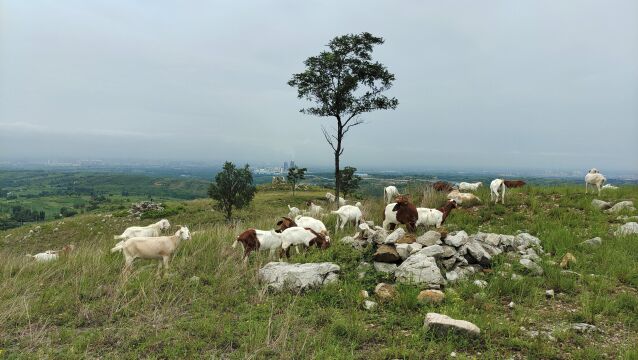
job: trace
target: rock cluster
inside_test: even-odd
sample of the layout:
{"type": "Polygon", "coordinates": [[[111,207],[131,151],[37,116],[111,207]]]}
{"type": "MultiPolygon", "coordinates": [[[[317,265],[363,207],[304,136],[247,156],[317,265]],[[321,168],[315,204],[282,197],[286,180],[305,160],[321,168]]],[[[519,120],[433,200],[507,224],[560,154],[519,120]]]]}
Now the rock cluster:
{"type": "Polygon", "coordinates": [[[133,203],[128,211],[131,216],[138,218],[140,218],[143,213],[150,211],[160,211],[164,210],[163,204],[149,201],[145,201],[138,203],[133,203]]]}
{"type": "Polygon", "coordinates": [[[508,235],[480,232],[469,236],[465,231],[452,232],[443,237],[438,231],[429,231],[416,238],[400,228],[389,234],[378,226],[374,228],[368,227],[353,237],[347,237],[341,240],[359,249],[368,244],[377,245],[377,249],[373,256],[375,270],[386,273],[393,273],[398,282],[425,285],[430,288],[439,288],[449,282],[453,282],[490,267],[494,256],[504,253],[520,256],[519,264],[532,275],[543,275],[543,270],[539,263],[541,259],[539,253],[543,253],[539,239],[527,233],[520,233],[516,235],[508,235]]]}
{"type": "Polygon", "coordinates": [[[276,291],[281,291],[287,289],[295,292],[304,291],[312,288],[319,287],[338,280],[339,266],[333,263],[328,262],[320,263],[313,263],[291,264],[284,262],[270,262],[260,269],[258,275],[261,282],[269,289],[276,291]]]}
{"type": "Polygon", "coordinates": [[[634,234],[638,234],[638,223],[634,222],[629,222],[619,227],[617,231],[615,233],[616,236],[626,236],[634,234]]]}

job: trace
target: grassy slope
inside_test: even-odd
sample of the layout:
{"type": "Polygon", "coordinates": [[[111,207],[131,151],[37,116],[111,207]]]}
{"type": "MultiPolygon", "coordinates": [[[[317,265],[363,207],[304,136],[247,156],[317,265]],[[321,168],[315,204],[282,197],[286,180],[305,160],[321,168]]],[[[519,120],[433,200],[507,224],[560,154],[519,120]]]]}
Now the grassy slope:
{"type": "MultiPolygon", "coordinates": [[[[109,253],[113,235],[136,221],[122,218],[107,218],[92,214],[43,224],[39,233],[23,238],[33,226],[0,232],[0,357],[128,358],[145,357],[228,356],[234,358],[441,358],[455,350],[460,356],[558,358],[638,357],[638,237],[616,238],[610,233],[622,222],[589,206],[593,195],[585,196],[580,186],[530,187],[508,193],[507,205],[483,205],[454,211],[446,223],[448,230],[485,231],[514,234],[519,229],[539,236],[547,253],[544,276],[513,281],[498,275],[508,261],[504,256],[496,261],[493,273],[476,275],[490,284],[483,291],[473,286],[471,281],[448,287],[444,304],[424,305],[417,303],[418,286],[399,286],[399,297],[371,312],[362,309],[358,293],[361,288],[371,292],[378,281],[391,280],[371,270],[360,280],[355,269],[361,260],[370,260],[371,251],[361,253],[336,242],[326,251],[315,250],[293,257],[294,262],[333,261],[343,267],[340,282],[302,295],[265,293],[256,280],[257,269],[268,261],[265,254],[253,257],[247,269],[240,262],[240,251],[229,247],[239,230],[223,224],[220,213],[211,211],[208,199],[182,202],[186,210],[170,219],[173,224],[187,224],[195,234],[192,241],[181,246],[171,264],[170,276],[157,278],[155,262],[137,261],[134,273],[126,280],[121,277],[122,256],[109,253]],[[455,336],[441,337],[422,330],[424,315],[431,310],[475,322],[484,332],[478,341],[455,336]],[[27,263],[21,255],[63,246],[75,242],[78,250],[69,257],[50,264],[27,263]],[[560,269],[548,261],[558,261],[566,251],[573,252],[579,261],[571,268],[582,277],[561,276],[560,269]],[[570,322],[591,322],[601,329],[603,333],[580,335],[564,329],[570,322]],[[558,342],[527,336],[520,326],[530,330],[550,330],[558,342]],[[578,242],[600,235],[604,242],[599,249],[580,248],[578,242]],[[560,296],[552,300],[545,299],[545,289],[554,289],[560,296]],[[511,300],[517,304],[513,311],[506,306],[511,300]],[[193,275],[202,278],[199,283],[189,280],[193,275]]],[[[295,199],[283,192],[260,192],[251,208],[238,212],[244,227],[270,228],[289,203],[300,206],[307,199],[320,198],[325,191],[299,193],[295,199]]],[[[638,200],[638,187],[632,186],[602,195],[607,200],[638,200]]],[[[365,201],[368,217],[380,223],[381,200],[365,201]]],[[[441,200],[436,194],[422,201],[428,206],[441,200]]],[[[485,188],[478,194],[484,199],[490,198],[485,188]]],[[[334,227],[334,218],[325,221],[329,229],[334,227]]],[[[411,194],[421,194],[420,189],[410,189],[411,194]]],[[[345,233],[339,232],[332,239],[341,238],[345,233]]]]}

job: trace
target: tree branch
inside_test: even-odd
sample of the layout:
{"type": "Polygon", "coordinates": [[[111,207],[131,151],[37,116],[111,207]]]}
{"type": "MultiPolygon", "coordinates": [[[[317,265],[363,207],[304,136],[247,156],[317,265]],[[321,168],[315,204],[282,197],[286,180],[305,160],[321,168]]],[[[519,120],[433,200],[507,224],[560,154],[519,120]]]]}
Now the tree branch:
{"type": "MultiPolygon", "coordinates": [[[[329,144],[333,150],[334,151],[336,151],[336,149],[333,142],[330,138],[331,135],[329,135],[325,127],[325,126],[322,125],[322,131],[324,136],[326,140],[329,144]]],[[[334,137],[334,136],[335,135],[331,136],[334,137]]]]}

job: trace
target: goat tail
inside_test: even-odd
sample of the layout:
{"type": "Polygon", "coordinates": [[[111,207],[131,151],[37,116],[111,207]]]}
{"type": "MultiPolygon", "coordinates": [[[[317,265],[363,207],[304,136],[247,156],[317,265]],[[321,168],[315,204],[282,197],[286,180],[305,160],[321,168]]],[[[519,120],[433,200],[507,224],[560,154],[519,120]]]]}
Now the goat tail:
{"type": "Polygon", "coordinates": [[[233,243],[232,248],[236,248],[236,247],[238,243],[238,242],[236,239],[233,243]]]}
{"type": "Polygon", "coordinates": [[[118,243],[109,251],[112,253],[113,253],[117,252],[122,251],[124,243],[123,241],[122,241],[118,243]]]}

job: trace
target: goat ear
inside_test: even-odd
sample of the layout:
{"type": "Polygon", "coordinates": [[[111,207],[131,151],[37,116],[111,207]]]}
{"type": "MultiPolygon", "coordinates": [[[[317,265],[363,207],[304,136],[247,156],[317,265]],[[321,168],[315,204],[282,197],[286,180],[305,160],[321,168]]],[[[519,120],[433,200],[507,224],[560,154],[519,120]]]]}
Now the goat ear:
{"type": "Polygon", "coordinates": [[[279,226],[283,224],[283,220],[281,220],[277,222],[277,223],[275,224],[279,226]]]}

